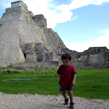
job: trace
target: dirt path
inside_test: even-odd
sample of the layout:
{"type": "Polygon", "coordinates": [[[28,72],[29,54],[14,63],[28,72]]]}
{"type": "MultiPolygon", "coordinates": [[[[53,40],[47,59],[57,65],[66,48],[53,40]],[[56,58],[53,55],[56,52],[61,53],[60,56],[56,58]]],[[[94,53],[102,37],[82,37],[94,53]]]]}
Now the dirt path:
{"type": "MultiPolygon", "coordinates": [[[[54,96],[46,95],[48,96],[43,95],[39,95],[35,94],[36,95],[26,94],[6,94],[0,93],[0,109],[66,109],[69,107],[64,105],[63,106],[64,101],[63,97],[60,95],[54,96]]],[[[75,107],[75,109],[109,109],[109,99],[105,100],[97,99],[87,99],[79,97],[74,97],[75,107]]]]}

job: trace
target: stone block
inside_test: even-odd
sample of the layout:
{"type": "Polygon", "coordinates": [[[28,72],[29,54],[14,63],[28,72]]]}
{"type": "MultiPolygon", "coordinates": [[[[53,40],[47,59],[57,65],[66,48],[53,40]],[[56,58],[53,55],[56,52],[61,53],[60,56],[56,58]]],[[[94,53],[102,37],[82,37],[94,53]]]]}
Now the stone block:
{"type": "Polygon", "coordinates": [[[24,53],[29,54],[27,53],[32,54],[34,53],[34,51],[35,43],[29,43],[25,44],[25,46],[24,53]]]}
{"type": "Polygon", "coordinates": [[[6,13],[10,13],[11,12],[11,8],[7,8],[6,11],[6,13]]]}
{"type": "Polygon", "coordinates": [[[35,52],[43,52],[44,50],[44,44],[40,43],[36,43],[34,48],[35,52]]]}
{"type": "Polygon", "coordinates": [[[53,52],[42,52],[43,57],[43,61],[53,61],[53,52]]]}
{"type": "Polygon", "coordinates": [[[15,1],[17,2],[12,2],[11,5],[12,8],[21,7],[23,9],[21,10],[27,13],[29,12],[28,9],[27,5],[23,2],[21,1],[15,1]]]}
{"type": "Polygon", "coordinates": [[[90,54],[88,58],[88,64],[91,65],[103,65],[104,63],[104,61],[103,54],[90,54]]]}
{"type": "Polygon", "coordinates": [[[81,61],[83,62],[87,62],[87,60],[88,56],[86,55],[81,55],[81,61]]]}
{"type": "Polygon", "coordinates": [[[108,51],[107,47],[103,46],[105,47],[91,47],[87,50],[84,51],[83,54],[88,54],[86,55],[91,54],[97,54],[105,52],[108,52],[109,50],[108,51]]]}
{"type": "Polygon", "coordinates": [[[104,52],[104,57],[105,61],[108,61],[109,63],[109,52],[104,52]]]}
{"type": "Polygon", "coordinates": [[[30,62],[37,62],[37,55],[35,53],[29,54],[27,52],[26,57],[26,59],[30,62]]]}
{"type": "Polygon", "coordinates": [[[40,52],[49,51],[45,44],[43,43],[35,43],[34,51],[37,53],[38,52],[40,52]]]}
{"type": "Polygon", "coordinates": [[[39,27],[43,28],[47,28],[47,22],[43,15],[41,13],[40,15],[36,15],[34,16],[34,20],[37,24],[39,27]]]}
{"type": "Polygon", "coordinates": [[[40,53],[36,53],[37,55],[37,61],[43,61],[43,56],[41,51],[40,53]]]}

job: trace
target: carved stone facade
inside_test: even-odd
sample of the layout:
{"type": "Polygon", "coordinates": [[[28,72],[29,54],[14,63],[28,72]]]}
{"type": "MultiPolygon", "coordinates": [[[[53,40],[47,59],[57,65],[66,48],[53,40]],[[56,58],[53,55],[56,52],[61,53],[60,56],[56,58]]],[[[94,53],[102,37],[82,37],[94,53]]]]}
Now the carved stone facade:
{"type": "Polygon", "coordinates": [[[44,43],[29,43],[25,44],[25,51],[24,49],[25,58],[30,62],[44,61],[53,61],[53,52],[51,52],[46,48],[44,43]]]}

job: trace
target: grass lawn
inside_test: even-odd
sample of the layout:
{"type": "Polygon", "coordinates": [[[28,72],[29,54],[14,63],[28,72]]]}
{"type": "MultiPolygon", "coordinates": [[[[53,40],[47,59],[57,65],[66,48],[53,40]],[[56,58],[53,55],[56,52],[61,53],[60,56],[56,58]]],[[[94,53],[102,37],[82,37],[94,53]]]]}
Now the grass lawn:
{"type": "MultiPolygon", "coordinates": [[[[61,92],[59,92],[59,77],[55,78],[57,77],[54,76],[56,72],[55,70],[47,70],[48,73],[42,74],[43,73],[35,74],[28,73],[28,71],[24,72],[19,73],[21,74],[10,73],[4,74],[0,74],[0,92],[8,93],[12,94],[21,93],[26,93],[35,94],[33,93],[48,95],[54,95],[61,94],[61,92]],[[32,80],[24,81],[11,81],[11,79],[30,79],[32,80]]],[[[73,92],[74,94],[74,96],[76,96],[88,98],[105,99],[109,99],[109,69],[101,69],[97,70],[77,70],[77,75],[76,84],[73,92]]],[[[37,72],[39,72],[38,70],[37,72]]]]}

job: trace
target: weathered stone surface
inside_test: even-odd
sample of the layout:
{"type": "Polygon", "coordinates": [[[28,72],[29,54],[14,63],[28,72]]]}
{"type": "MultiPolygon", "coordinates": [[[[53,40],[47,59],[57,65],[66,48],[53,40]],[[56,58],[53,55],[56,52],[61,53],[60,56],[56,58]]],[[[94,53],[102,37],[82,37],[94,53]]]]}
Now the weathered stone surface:
{"type": "Polygon", "coordinates": [[[39,15],[35,15],[33,19],[34,19],[34,20],[37,24],[39,27],[43,28],[47,28],[47,20],[43,17],[45,16],[41,14],[39,15]]]}
{"type": "Polygon", "coordinates": [[[38,52],[36,53],[37,55],[37,61],[53,61],[53,52],[38,52]]]}
{"type": "Polygon", "coordinates": [[[103,54],[105,62],[104,60],[104,63],[105,65],[109,65],[109,52],[104,52],[103,54]]]}
{"type": "Polygon", "coordinates": [[[34,53],[32,53],[28,54],[30,53],[26,54],[26,57],[27,61],[35,63],[33,62],[37,62],[37,55],[34,53]]]}
{"type": "Polygon", "coordinates": [[[24,53],[27,54],[27,53],[32,54],[34,53],[34,49],[35,43],[27,43],[26,45],[25,43],[24,53]]]}
{"type": "Polygon", "coordinates": [[[109,52],[105,52],[103,53],[105,61],[108,61],[109,63],[109,52]]]}
{"type": "Polygon", "coordinates": [[[42,52],[43,57],[43,61],[53,61],[53,52],[42,52]]]}
{"type": "Polygon", "coordinates": [[[105,60],[104,59],[103,54],[90,54],[88,57],[88,64],[91,65],[103,65],[105,60]]]}
{"type": "Polygon", "coordinates": [[[19,70],[7,69],[2,69],[1,68],[0,73],[4,73],[2,74],[7,73],[17,73],[18,74],[24,70],[19,70]]]}
{"type": "Polygon", "coordinates": [[[58,66],[58,61],[42,61],[38,62],[32,63],[27,63],[17,64],[13,64],[8,67],[14,67],[19,69],[20,68],[21,69],[22,67],[22,69],[26,68],[30,68],[37,69],[39,67],[51,68],[51,66],[58,66]]]}
{"type": "Polygon", "coordinates": [[[50,50],[46,47],[45,43],[35,43],[34,49],[35,53],[40,52],[48,51],[50,50]]]}
{"type": "Polygon", "coordinates": [[[50,51],[53,51],[54,58],[52,59],[57,61],[58,59],[57,53],[58,54],[60,54],[58,53],[62,51],[59,49],[61,46],[61,50],[62,48],[66,48],[65,44],[63,43],[58,34],[51,29],[49,28],[44,28],[45,38],[46,36],[47,41],[50,46],[52,50],[50,51]]]}
{"type": "Polygon", "coordinates": [[[96,54],[105,52],[109,52],[109,50],[105,47],[91,47],[87,50],[83,51],[83,54],[96,54]]]}
{"type": "MultiPolygon", "coordinates": [[[[30,68],[37,69],[38,67],[38,63],[23,63],[19,64],[12,64],[7,67],[14,67],[20,69],[30,68]]],[[[26,71],[26,70],[25,69],[25,71],[26,71]]]]}
{"type": "MultiPolygon", "coordinates": [[[[95,68],[99,69],[104,68],[109,68],[109,50],[105,47],[92,47],[87,50],[83,52],[77,52],[72,50],[66,49],[68,48],[62,49],[62,53],[66,53],[66,52],[70,54],[71,54],[72,58],[72,60],[71,65],[72,65],[77,69],[97,69],[95,68]]],[[[61,58],[61,54],[58,58],[59,64],[60,66],[62,63],[61,58]]]]}
{"type": "Polygon", "coordinates": [[[27,43],[25,46],[25,51],[24,49],[25,57],[29,62],[43,61],[52,61],[53,59],[53,52],[49,52],[49,51],[44,43],[27,43]]]}
{"type": "Polygon", "coordinates": [[[43,57],[42,52],[37,53],[39,52],[35,53],[37,54],[37,61],[43,61],[43,57]]]}

